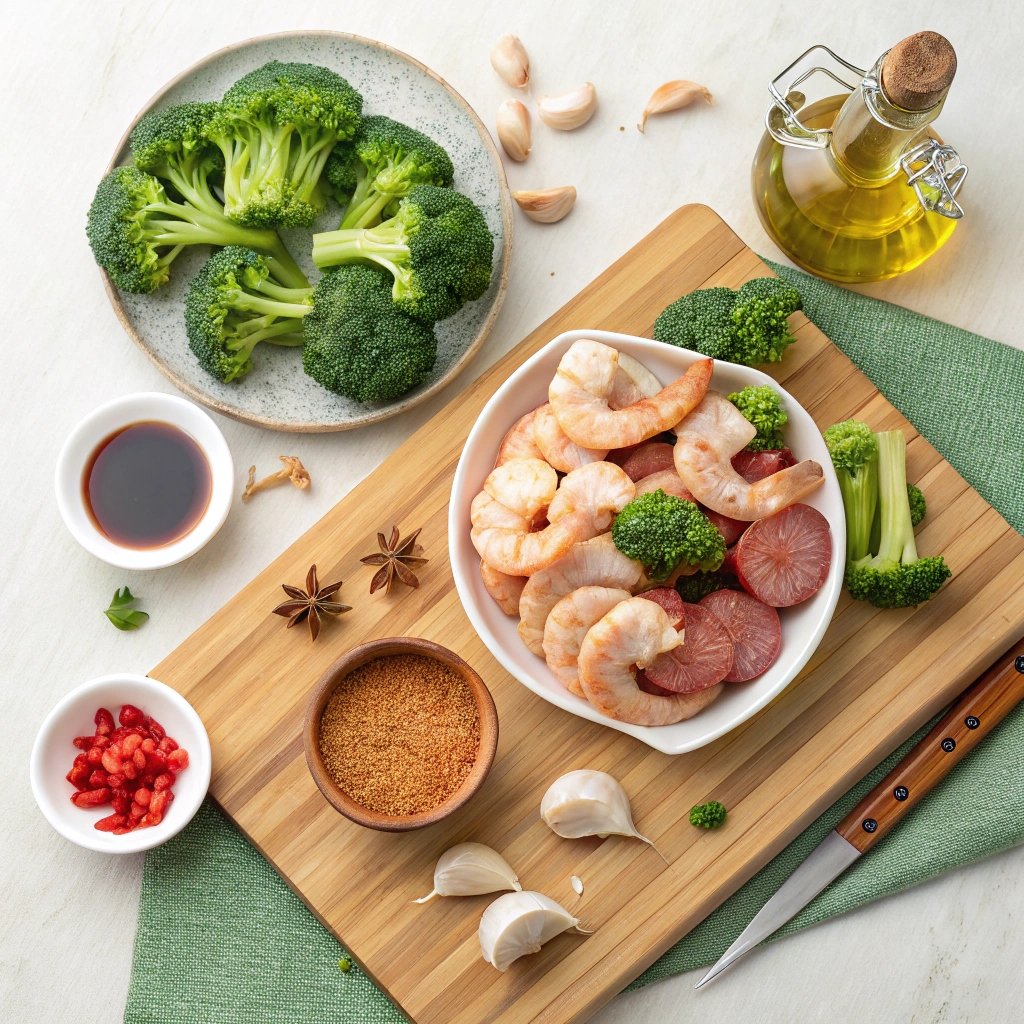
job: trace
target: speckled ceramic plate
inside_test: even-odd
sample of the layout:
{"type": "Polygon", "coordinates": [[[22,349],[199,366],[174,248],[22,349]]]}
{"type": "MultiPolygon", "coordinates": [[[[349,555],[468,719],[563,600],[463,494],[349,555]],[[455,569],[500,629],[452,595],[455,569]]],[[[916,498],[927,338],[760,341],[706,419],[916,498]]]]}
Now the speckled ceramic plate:
{"type": "MultiPolygon", "coordinates": [[[[151,296],[121,294],[104,275],[110,300],[127,331],[165,376],[185,394],[226,415],[269,428],[288,431],[325,432],[358,428],[396,415],[427,399],[451,381],[475,355],[493,324],[505,294],[512,233],[511,203],[501,160],[483,123],[465,100],[434,72],[405,54],[369,39],[327,31],[303,31],[258,37],[218,51],[183,72],[160,91],[140,113],[179,102],[219,98],[240,76],[272,59],[321,64],[345,76],[364,96],[364,113],[389,114],[421,130],[447,147],[456,169],[454,186],[481,207],[496,242],[492,282],[485,295],[435,327],[439,344],[436,364],[430,378],[419,388],[389,405],[364,405],[328,392],[303,373],[300,350],[255,351],[253,371],[244,379],[227,385],[213,379],[198,366],[184,338],[183,299],[189,281],[206,256],[206,250],[187,251],[175,260],[170,283],[151,296]]],[[[312,279],[316,276],[309,258],[310,231],[281,232],[287,246],[312,279]]],[[[329,230],[337,226],[339,210],[332,206],[313,230],[329,230]]],[[[133,123],[119,145],[111,166],[129,161],[127,142],[133,123]]]]}

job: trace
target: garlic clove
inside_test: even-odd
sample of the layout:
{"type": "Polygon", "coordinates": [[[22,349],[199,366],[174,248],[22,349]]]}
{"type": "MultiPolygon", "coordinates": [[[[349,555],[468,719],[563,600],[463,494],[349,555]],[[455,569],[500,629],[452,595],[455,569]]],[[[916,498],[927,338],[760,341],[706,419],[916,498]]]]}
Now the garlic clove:
{"type": "Polygon", "coordinates": [[[478,937],[484,960],[500,971],[505,971],[514,961],[523,956],[538,952],[547,941],[570,929],[579,929],[579,920],[553,900],[541,893],[533,891],[520,891],[503,895],[490,904],[482,915],[478,931],[478,937]]]}
{"type": "Polygon", "coordinates": [[[570,883],[573,890],[579,897],[584,893],[584,884],[582,879],[575,874],[570,877],[570,883]]]}
{"type": "Polygon", "coordinates": [[[501,37],[492,48],[490,55],[491,64],[495,71],[506,84],[515,88],[525,88],[529,82],[530,72],[529,57],[521,40],[515,35],[509,34],[501,37]]]}
{"type": "Polygon", "coordinates": [[[477,895],[500,891],[506,889],[521,890],[521,886],[513,869],[495,850],[483,844],[470,842],[455,845],[441,855],[434,870],[434,888],[431,893],[412,902],[424,903],[436,896],[460,896],[477,895]]]}
{"type": "Polygon", "coordinates": [[[560,777],[549,787],[541,802],[541,818],[558,835],[565,838],[578,838],[595,835],[603,838],[613,834],[637,838],[654,847],[653,842],[639,833],[633,822],[628,796],[617,780],[607,773],[589,770],[576,770],[560,777]]]}
{"type": "Polygon", "coordinates": [[[542,98],[537,105],[538,115],[545,124],[552,128],[565,131],[572,130],[581,126],[591,119],[597,108],[597,99],[596,90],[592,83],[587,82],[560,96],[542,98]]]}
{"type": "Polygon", "coordinates": [[[578,196],[574,186],[564,186],[543,190],[512,191],[512,196],[527,217],[541,223],[552,223],[562,220],[572,209],[578,196]]]}
{"type": "Polygon", "coordinates": [[[532,148],[532,135],[530,114],[527,108],[518,100],[510,99],[502,102],[499,107],[496,122],[497,134],[500,142],[507,155],[513,160],[521,162],[526,160],[532,148]]]}
{"type": "Polygon", "coordinates": [[[712,104],[712,95],[706,87],[688,80],[673,80],[658,87],[652,94],[645,107],[637,127],[642,134],[649,116],[663,113],[686,107],[702,97],[708,104],[712,104]]]}

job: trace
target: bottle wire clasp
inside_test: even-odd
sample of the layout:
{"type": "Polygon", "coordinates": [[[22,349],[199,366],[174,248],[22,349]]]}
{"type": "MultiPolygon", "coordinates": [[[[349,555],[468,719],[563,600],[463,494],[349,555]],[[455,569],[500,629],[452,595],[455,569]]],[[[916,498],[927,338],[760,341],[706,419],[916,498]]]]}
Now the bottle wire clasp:
{"type": "Polygon", "coordinates": [[[903,155],[900,164],[923,207],[927,210],[952,219],[961,219],[965,212],[956,198],[968,173],[968,167],[962,161],[957,151],[933,138],[929,138],[903,155]]]}

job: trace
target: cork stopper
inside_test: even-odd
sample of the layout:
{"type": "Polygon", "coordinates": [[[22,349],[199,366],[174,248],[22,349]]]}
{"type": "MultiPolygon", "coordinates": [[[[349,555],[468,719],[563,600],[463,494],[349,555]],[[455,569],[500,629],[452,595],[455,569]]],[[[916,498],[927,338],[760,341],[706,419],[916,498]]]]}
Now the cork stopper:
{"type": "Polygon", "coordinates": [[[891,48],[883,63],[881,75],[881,86],[889,101],[904,110],[919,111],[932,107],[943,98],[956,73],[956,54],[951,44],[944,36],[932,31],[922,31],[909,36],[891,48]]]}

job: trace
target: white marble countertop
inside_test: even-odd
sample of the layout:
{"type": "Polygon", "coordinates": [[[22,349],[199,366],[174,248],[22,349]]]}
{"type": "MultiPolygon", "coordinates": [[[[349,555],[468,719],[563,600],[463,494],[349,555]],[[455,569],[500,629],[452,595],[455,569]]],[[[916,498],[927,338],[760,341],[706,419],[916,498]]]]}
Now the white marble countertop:
{"type": "MultiPolygon", "coordinates": [[[[26,773],[35,727],[58,698],[82,680],[118,669],[144,673],[474,377],[679,204],[702,201],[716,209],[759,253],[775,254],[752,209],[747,172],[767,99],[766,83],[808,45],[823,41],[855,63],[866,63],[908,32],[930,27],[947,33],[958,50],[961,68],[940,125],[972,167],[965,198],[969,215],[943,253],[915,274],[867,291],[1022,348],[1022,197],[1013,185],[1024,160],[1024,135],[1014,129],[1021,102],[1020,54],[1024,25],[1007,4],[908,0],[897,8],[794,0],[783,5],[723,0],[695,3],[570,4],[453,0],[366,5],[310,0],[303,4],[110,2],[90,4],[44,0],[7,7],[0,73],[8,96],[6,143],[0,149],[1,196],[6,243],[0,250],[0,276],[9,313],[2,362],[5,485],[0,500],[1,679],[0,776],[4,779],[0,871],[5,918],[0,936],[0,1019],[21,1024],[106,1024],[119,1019],[128,980],[142,857],[107,858],[72,847],[47,828],[32,802],[26,773]],[[311,494],[272,493],[233,515],[213,544],[185,565],[153,574],[125,573],[94,560],[74,543],[59,520],[50,484],[56,452],[69,429],[97,403],[133,390],[174,390],[132,345],[110,310],[84,239],[84,211],[115,143],[135,112],[166,80],[213,49],[253,34],[303,27],[345,30],[385,40],[437,69],[490,121],[505,91],[487,64],[489,45],[502,32],[518,32],[531,50],[538,94],[593,80],[601,98],[600,114],[582,132],[560,135],[537,128],[534,156],[509,172],[513,188],[576,184],[581,199],[569,220],[552,228],[518,220],[508,301],[484,350],[460,381],[430,403],[376,430],[289,439],[220,418],[241,478],[250,462],[268,468],[282,450],[299,452],[316,478],[311,494]],[[643,138],[632,127],[652,87],[678,76],[705,82],[716,95],[716,107],[653,121],[643,138]],[[115,587],[126,583],[143,596],[153,619],[136,634],[118,634],[99,614],[115,587]]],[[[728,978],[695,997],[689,975],[616,999],[595,1018],[603,1024],[671,1022],[1019,1021],[1019,975],[1024,956],[1022,854],[1016,850],[765,948],[728,978]]]]}

